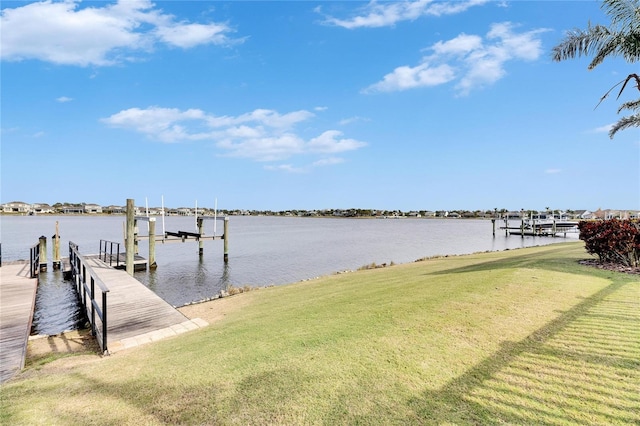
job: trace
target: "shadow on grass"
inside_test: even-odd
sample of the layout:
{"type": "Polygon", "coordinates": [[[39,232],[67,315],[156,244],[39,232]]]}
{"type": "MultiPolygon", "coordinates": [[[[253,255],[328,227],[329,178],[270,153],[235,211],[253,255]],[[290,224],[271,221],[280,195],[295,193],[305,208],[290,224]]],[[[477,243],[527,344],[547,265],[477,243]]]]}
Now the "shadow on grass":
{"type": "MultiPolygon", "coordinates": [[[[508,257],[502,257],[499,259],[488,261],[484,261],[461,267],[455,267],[427,273],[424,275],[442,275],[456,273],[468,273],[486,271],[490,271],[498,269],[533,268],[540,268],[557,272],[588,273],[592,275],[594,271],[578,265],[578,258],[567,256],[567,248],[565,244],[561,246],[545,246],[536,251],[524,250],[522,254],[515,255],[511,252],[508,257]]],[[[584,258],[588,258],[588,254],[584,251],[584,258]]]]}
{"type": "MultiPolygon", "coordinates": [[[[117,409],[101,411],[103,418],[91,420],[98,424],[131,424],[130,415],[134,415],[140,424],[186,424],[209,425],[236,424],[291,424],[291,414],[282,408],[291,400],[295,400],[303,390],[308,392],[314,378],[298,369],[284,367],[266,371],[257,371],[233,386],[233,390],[229,395],[221,383],[210,379],[211,371],[202,372],[205,380],[184,380],[169,372],[140,378],[110,382],[83,375],[78,375],[90,393],[100,394],[104,400],[118,402],[134,408],[133,412],[124,413],[117,409]],[[279,406],[275,401],[284,405],[279,406]]],[[[72,416],[65,412],[56,413],[56,419],[66,424],[74,424],[72,416]]],[[[211,365],[212,371],[217,367],[211,365]]]]}
{"type": "MultiPolygon", "coordinates": [[[[421,419],[420,423],[433,424],[576,424],[640,424],[640,281],[635,277],[615,273],[612,283],[520,342],[506,342],[500,350],[440,389],[426,392],[407,402],[415,415],[408,423],[421,419]]],[[[520,267],[529,262],[536,263],[534,256],[527,255],[514,258],[513,264],[520,267]]],[[[473,267],[460,268],[460,272],[491,268],[491,262],[473,267]]]]}

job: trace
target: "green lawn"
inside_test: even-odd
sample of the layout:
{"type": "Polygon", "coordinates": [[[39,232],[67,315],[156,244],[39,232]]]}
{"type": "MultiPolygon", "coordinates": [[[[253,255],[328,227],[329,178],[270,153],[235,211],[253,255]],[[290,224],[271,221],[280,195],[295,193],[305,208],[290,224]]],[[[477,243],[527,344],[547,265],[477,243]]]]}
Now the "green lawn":
{"type": "Polygon", "coordinates": [[[100,359],[86,356],[62,359],[27,371],[1,388],[0,423],[5,424],[341,424],[640,424],[640,277],[581,266],[576,260],[587,257],[580,242],[492,253],[434,259],[380,269],[362,271],[245,293],[224,301],[241,305],[207,328],[100,359]]]}

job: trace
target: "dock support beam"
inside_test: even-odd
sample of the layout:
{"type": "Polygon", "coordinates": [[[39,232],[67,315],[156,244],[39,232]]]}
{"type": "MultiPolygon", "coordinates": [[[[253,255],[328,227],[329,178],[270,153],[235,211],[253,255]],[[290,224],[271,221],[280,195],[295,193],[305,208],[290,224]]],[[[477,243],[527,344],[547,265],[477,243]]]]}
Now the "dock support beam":
{"type": "Polygon", "coordinates": [[[495,237],[495,233],[496,227],[495,225],[496,219],[491,219],[492,223],[492,233],[493,237],[495,237]]]}
{"type": "Polygon", "coordinates": [[[155,226],[156,222],[155,218],[149,218],[149,256],[148,265],[149,269],[156,269],[157,267],[155,257],[155,226]]]}
{"type": "Polygon", "coordinates": [[[227,263],[228,261],[228,240],[229,242],[228,228],[229,218],[225,216],[224,221],[224,233],[223,237],[224,241],[224,262],[227,263]]]}
{"type": "Polygon", "coordinates": [[[39,270],[42,272],[47,270],[47,240],[46,236],[41,236],[39,239],[39,270]]]}
{"type": "MultiPolygon", "coordinates": [[[[201,218],[197,218],[197,224],[198,232],[202,237],[204,234],[204,220],[201,218]]],[[[204,248],[204,240],[200,238],[199,243],[199,256],[203,256],[204,248]]]]}
{"type": "Polygon", "coordinates": [[[129,275],[133,276],[134,270],[134,255],[135,251],[134,224],[135,220],[134,203],[134,199],[127,199],[126,210],[126,237],[125,241],[126,259],[126,271],[129,275]]]}
{"type": "Polygon", "coordinates": [[[59,224],[56,220],[56,226],[55,233],[52,238],[53,242],[53,260],[52,262],[53,270],[61,270],[60,247],[59,224]]]}

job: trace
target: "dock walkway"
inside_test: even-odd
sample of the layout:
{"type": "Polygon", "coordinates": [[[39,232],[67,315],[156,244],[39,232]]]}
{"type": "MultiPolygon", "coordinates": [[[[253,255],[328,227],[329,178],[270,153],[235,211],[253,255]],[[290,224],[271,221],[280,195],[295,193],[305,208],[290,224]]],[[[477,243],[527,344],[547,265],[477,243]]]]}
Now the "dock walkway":
{"type": "Polygon", "coordinates": [[[86,260],[98,277],[109,289],[107,300],[108,313],[107,320],[107,348],[110,353],[158,340],[208,325],[207,322],[198,318],[190,320],[168,303],[143,284],[122,270],[112,268],[95,256],[84,256],[86,260]]]}
{"type": "Polygon", "coordinates": [[[0,384],[10,379],[24,367],[28,341],[31,330],[37,286],[37,278],[30,278],[30,268],[27,262],[4,264],[0,269],[0,384]]]}

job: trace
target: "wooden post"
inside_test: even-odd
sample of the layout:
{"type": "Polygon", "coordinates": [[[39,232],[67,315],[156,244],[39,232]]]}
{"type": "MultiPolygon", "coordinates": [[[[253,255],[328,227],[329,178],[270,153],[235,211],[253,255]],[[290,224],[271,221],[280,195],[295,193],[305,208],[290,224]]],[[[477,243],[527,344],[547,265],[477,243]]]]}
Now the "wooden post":
{"type": "MultiPolygon", "coordinates": [[[[204,235],[204,222],[203,218],[198,217],[197,220],[198,233],[199,233],[201,237],[204,235]]],[[[204,248],[204,239],[200,237],[199,242],[199,256],[203,256],[204,248]]]]}
{"type": "Polygon", "coordinates": [[[40,253],[39,258],[39,269],[41,272],[47,270],[47,249],[46,240],[47,240],[46,236],[41,236],[39,239],[39,249],[40,253]]]}
{"type": "Polygon", "coordinates": [[[134,209],[134,199],[127,199],[126,210],[126,237],[125,241],[126,259],[126,271],[129,275],[133,276],[134,270],[134,254],[135,250],[134,243],[134,224],[135,220],[134,209]]]}
{"type": "Polygon", "coordinates": [[[495,238],[495,224],[496,220],[495,219],[491,219],[492,223],[492,234],[495,238]]]}
{"type": "Polygon", "coordinates": [[[522,218],[521,221],[521,228],[520,226],[521,234],[521,238],[524,238],[524,218],[522,218]]]}
{"type": "Polygon", "coordinates": [[[56,220],[56,225],[55,234],[53,237],[53,260],[52,264],[55,271],[61,269],[60,250],[59,222],[56,220]]]}
{"type": "Polygon", "coordinates": [[[227,263],[228,261],[228,240],[229,242],[228,228],[229,218],[225,216],[224,221],[224,236],[223,234],[224,242],[224,262],[227,263]]]}
{"type": "Polygon", "coordinates": [[[134,239],[133,237],[134,243],[134,255],[138,255],[139,253],[139,244],[138,237],[139,231],[137,218],[136,220],[134,214],[134,239]]]}
{"type": "Polygon", "coordinates": [[[156,269],[157,265],[155,259],[155,226],[156,222],[155,218],[149,218],[149,256],[148,265],[149,269],[156,269]]]}
{"type": "Polygon", "coordinates": [[[505,236],[508,236],[509,235],[508,224],[508,216],[505,216],[505,220],[504,218],[505,224],[505,236]]]}

